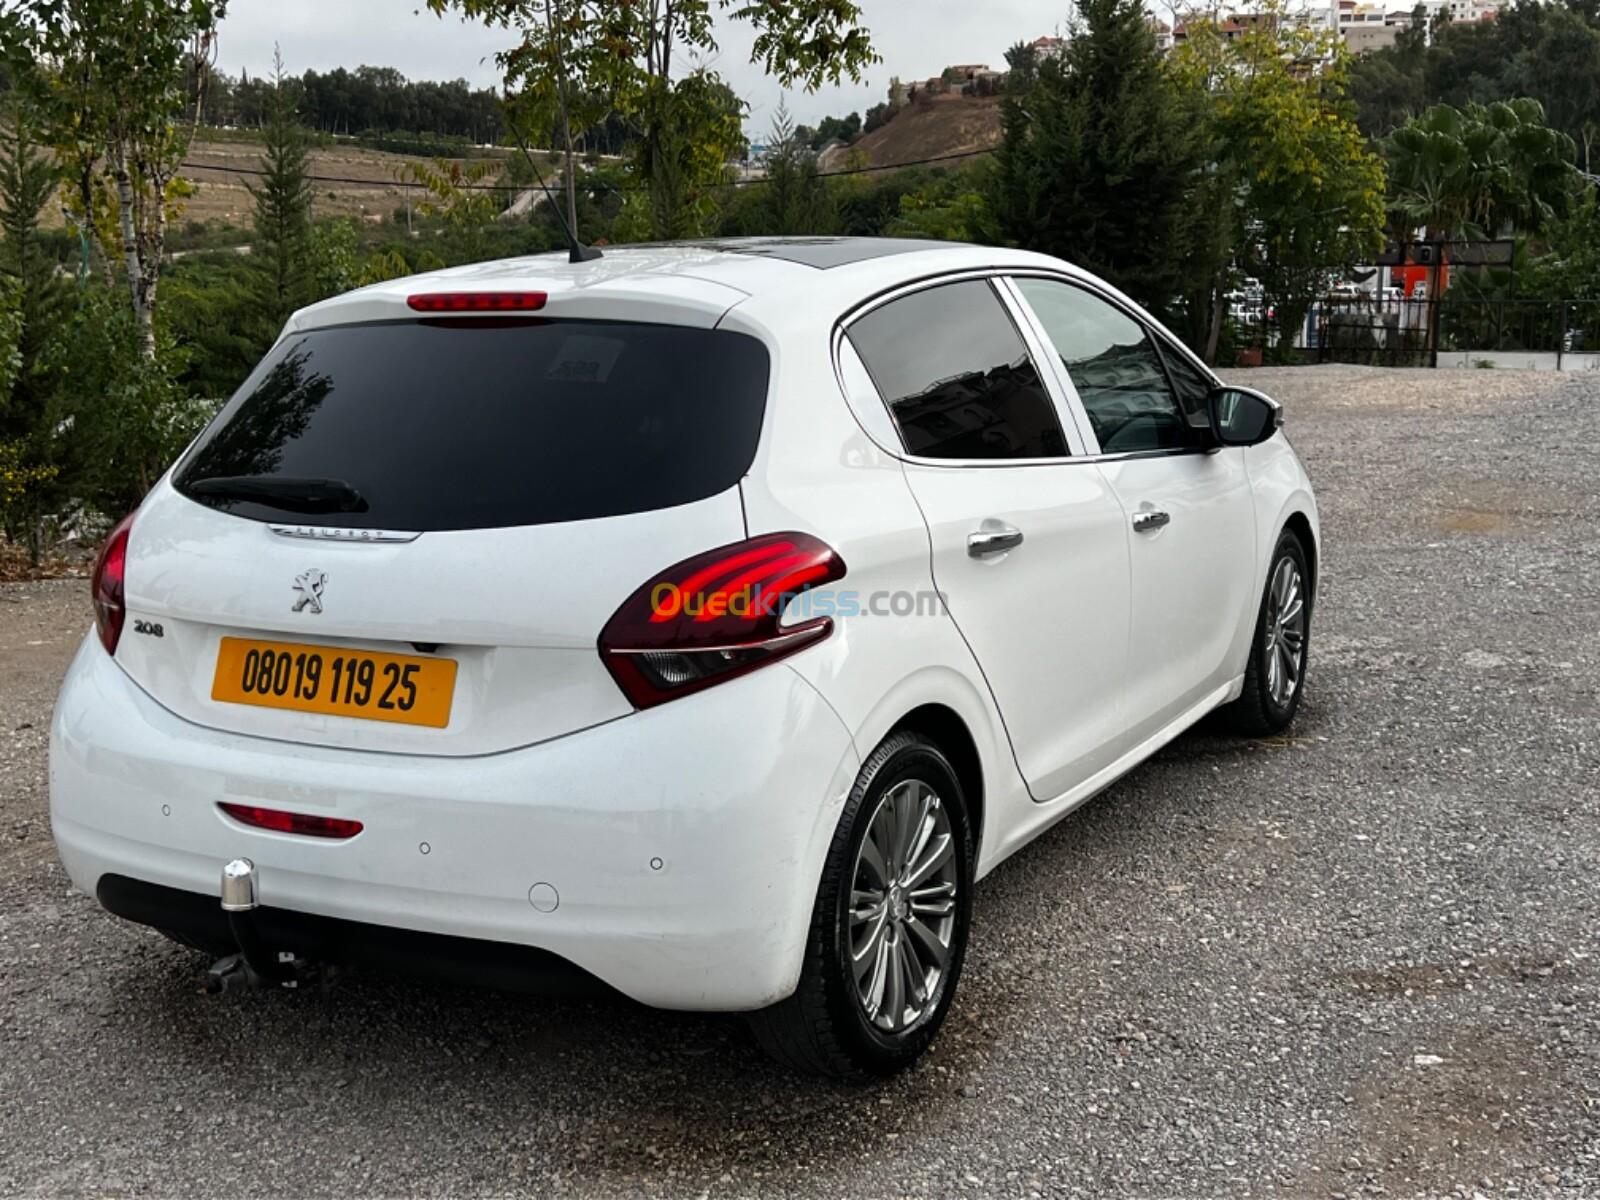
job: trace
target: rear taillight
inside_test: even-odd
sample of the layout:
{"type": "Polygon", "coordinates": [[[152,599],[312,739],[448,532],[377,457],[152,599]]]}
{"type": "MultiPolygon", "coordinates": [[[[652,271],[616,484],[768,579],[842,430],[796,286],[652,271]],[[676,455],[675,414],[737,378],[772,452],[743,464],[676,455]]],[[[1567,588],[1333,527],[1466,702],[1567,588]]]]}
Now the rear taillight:
{"type": "Polygon", "coordinates": [[[826,615],[785,626],[778,624],[786,602],[799,593],[844,577],[845,562],[826,544],[807,534],[783,533],[750,539],[684,560],[643,585],[627,599],[602,629],[599,646],[602,659],[624,693],[640,709],[692,693],[779,660],[828,636],[833,623],[826,615]]]}
{"type": "Polygon", "coordinates": [[[262,807],[223,802],[217,806],[231,818],[244,824],[270,831],[305,836],[335,839],[349,839],[360,833],[364,827],[359,821],[290,812],[262,807]]]}
{"type": "Polygon", "coordinates": [[[115,654],[124,625],[125,613],[125,571],[129,533],[135,514],[130,514],[115,527],[100,550],[92,575],[92,591],[98,635],[108,654],[115,654]]]}

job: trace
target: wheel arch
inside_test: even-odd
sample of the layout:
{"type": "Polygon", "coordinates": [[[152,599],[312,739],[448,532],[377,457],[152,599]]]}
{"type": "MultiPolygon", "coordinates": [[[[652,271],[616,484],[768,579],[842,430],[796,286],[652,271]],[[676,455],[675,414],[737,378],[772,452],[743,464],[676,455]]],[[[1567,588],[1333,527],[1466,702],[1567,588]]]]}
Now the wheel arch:
{"type": "Polygon", "coordinates": [[[962,717],[956,711],[941,703],[925,703],[905,714],[885,735],[885,739],[905,730],[921,734],[937,745],[949,760],[963,791],[972,828],[974,859],[982,843],[985,808],[985,792],[982,762],[976,742],[962,717]]]}
{"type": "Polygon", "coordinates": [[[1310,519],[1303,510],[1295,510],[1288,515],[1283,525],[1284,531],[1293,532],[1301,543],[1307,560],[1308,580],[1308,591],[1313,607],[1318,594],[1319,568],[1317,539],[1310,519]]]}
{"type": "MultiPolygon", "coordinates": [[[[966,796],[978,863],[985,862],[985,844],[1022,821],[1035,805],[1018,768],[1003,720],[975,663],[968,656],[969,673],[947,663],[924,663],[885,689],[873,688],[869,707],[850,703],[866,697],[840,689],[843,713],[862,762],[892,733],[912,728],[939,745],[951,761],[966,796]]],[[[971,656],[963,643],[960,652],[971,656]]]]}

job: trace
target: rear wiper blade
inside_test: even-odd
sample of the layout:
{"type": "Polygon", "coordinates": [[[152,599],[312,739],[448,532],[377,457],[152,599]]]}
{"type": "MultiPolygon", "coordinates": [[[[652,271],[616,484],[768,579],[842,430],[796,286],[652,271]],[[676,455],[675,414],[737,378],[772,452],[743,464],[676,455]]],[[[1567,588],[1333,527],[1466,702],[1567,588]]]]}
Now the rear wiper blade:
{"type": "Polygon", "coordinates": [[[255,501],[289,511],[311,513],[348,512],[357,513],[367,511],[368,505],[357,489],[338,479],[253,475],[240,476],[218,476],[187,482],[188,489],[198,496],[227,500],[255,501]]]}

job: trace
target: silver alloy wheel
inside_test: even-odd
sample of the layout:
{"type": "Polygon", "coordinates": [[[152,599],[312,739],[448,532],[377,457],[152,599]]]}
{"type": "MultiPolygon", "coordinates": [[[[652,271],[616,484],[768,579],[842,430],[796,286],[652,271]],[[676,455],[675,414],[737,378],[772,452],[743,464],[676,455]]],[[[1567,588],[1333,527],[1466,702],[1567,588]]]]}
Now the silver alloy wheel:
{"type": "Polygon", "coordinates": [[[924,781],[909,778],[884,792],[871,819],[853,868],[848,937],[857,998],[868,1021],[884,1032],[902,1033],[929,1011],[948,963],[955,931],[957,882],[956,846],[949,815],[937,793],[924,781]]]}
{"type": "Polygon", "coordinates": [[[1302,575],[1293,558],[1286,556],[1279,561],[1269,586],[1265,627],[1263,632],[1267,689],[1274,703],[1281,708],[1288,705],[1300,683],[1305,645],[1306,618],[1302,575]]]}

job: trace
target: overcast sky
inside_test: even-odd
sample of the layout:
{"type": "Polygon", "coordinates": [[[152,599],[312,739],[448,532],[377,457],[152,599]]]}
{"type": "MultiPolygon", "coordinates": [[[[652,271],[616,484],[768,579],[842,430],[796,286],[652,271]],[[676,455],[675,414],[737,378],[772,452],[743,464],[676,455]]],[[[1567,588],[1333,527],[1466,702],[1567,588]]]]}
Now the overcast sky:
{"type": "MultiPolygon", "coordinates": [[[[501,81],[492,56],[514,40],[507,31],[432,15],[419,0],[231,0],[221,30],[220,67],[236,76],[242,67],[254,75],[270,71],[274,42],[280,44],[289,73],[364,65],[393,66],[411,79],[466,79],[479,86],[496,86],[501,81]]],[[[798,122],[814,124],[824,115],[862,111],[885,97],[889,77],[926,78],[948,64],[981,62],[1000,67],[1009,45],[1056,31],[1065,22],[1069,0],[858,0],[883,62],[870,71],[863,85],[788,96],[789,107],[798,122]]],[[[745,25],[724,20],[718,25],[720,50],[712,65],[750,105],[748,123],[752,133],[763,133],[769,126],[782,92],[748,62],[750,39],[745,25]]]]}

